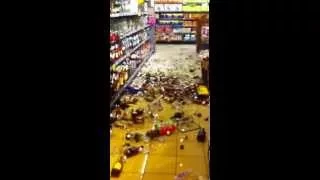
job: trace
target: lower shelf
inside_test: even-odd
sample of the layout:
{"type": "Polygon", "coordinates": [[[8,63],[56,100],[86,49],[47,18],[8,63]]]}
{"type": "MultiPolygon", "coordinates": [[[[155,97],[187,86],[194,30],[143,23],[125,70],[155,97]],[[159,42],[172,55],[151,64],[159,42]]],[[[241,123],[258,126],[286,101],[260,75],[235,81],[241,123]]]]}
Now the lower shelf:
{"type": "Polygon", "coordinates": [[[112,108],[114,104],[119,98],[122,94],[127,86],[132,83],[133,80],[139,72],[149,58],[153,55],[154,51],[153,52],[149,52],[151,53],[147,55],[143,61],[135,71],[130,77],[125,84],[112,98],[111,105],[110,103],[110,108],[112,108]]]}

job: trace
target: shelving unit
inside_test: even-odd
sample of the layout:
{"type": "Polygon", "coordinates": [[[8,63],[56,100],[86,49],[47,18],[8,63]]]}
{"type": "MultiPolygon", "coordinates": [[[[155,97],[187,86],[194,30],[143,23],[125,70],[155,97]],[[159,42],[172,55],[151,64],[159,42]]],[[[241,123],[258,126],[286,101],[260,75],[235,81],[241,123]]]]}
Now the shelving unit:
{"type": "Polygon", "coordinates": [[[156,11],[156,13],[209,13],[206,11],[156,11]]]}
{"type": "Polygon", "coordinates": [[[206,41],[203,37],[202,30],[203,27],[205,27],[209,28],[209,22],[208,15],[206,18],[205,16],[200,19],[199,18],[197,29],[197,46],[196,48],[198,53],[201,51],[199,50],[209,49],[209,38],[207,37],[206,41]]]}
{"type": "MultiPolygon", "coordinates": [[[[170,1],[158,1],[154,2],[159,6],[156,9],[156,13],[158,14],[157,23],[157,28],[162,28],[157,31],[158,35],[157,43],[162,43],[185,44],[196,43],[195,37],[191,37],[190,40],[185,41],[184,38],[189,39],[189,37],[186,37],[186,34],[194,35],[197,27],[195,23],[198,21],[198,17],[186,15],[189,14],[197,14],[196,16],[200,16],[198,14],[203,14],[209,12],[206,10],[202,10],[202,5],[210,2],[207,0],[183,0],[181,1],[172,2],[170,1]],[[190,28],[192,29],[185,32],[176,32],[172,29],[181,29],[183,28],[190,28]],[[171,21],[177,21],[177,23],[169,23],[171,21]],[[192,9],[193,5],[197,6],[197,8],[192,9]],[[170,39],[168,40],[162,40],[164,39],[170,39]],[[164,22],[168,20],[169,22],[164,22]],[[180,40],[173,40],[178,39],[180,40]]],[[[186,30],[181,30],[184,31],[186,30]]]]}
{"type": "Polygon", "coordinates": [[[110,14],[110,20],[112,20],[112,25],[110,30],[112,42],[110,42],[111,48],[113,51],[110,56],[117,57],[119,53],[124,55],[120,58],[110,63],[110,76],[114,85],[110,87],[113,93],[111,99],[110,108],[112,108],[117,101],[121,96],[124,91],[128,85],[130,85],[137,75],[146,61],[148,60],[155,51],[155,38],[154,34],[155,28],[154,26],[150,24],[147,18],[151,16],[150,13],[152,8],[149,1],[130,1],[131,4],[122,3],[122,1],[109,0],[111,5],[111,12],[128,11],[132,12],[120,13],[116,13],[110,14]],[[127,48],[132,47],[132,43],[136,44],[139,38],[142,42],[138,43],[134,48],[125,52],[123,47],[127,48]],[[132,54],[135,54],[139,56],[145,56],[137,62],[133,62],[137,60],[131,57],[132,54]],[[128,65],[131,63],[138,63],[136,66],[132,65],[128,65]],[[136,27],[142,27],[140,28],[134,28],[136,27]],[[126,77],[124,80],[124,74],[126,77]]]}
{"type": "Polygon", "coordinates": [[[131,32],[128,33],[120,38],[122,40],[124,38],[134,34],[141,31],[147,29],[145,28],[149,28],[152,26],[148,25],[144,27],[137,30],[135,30],[131,32]]]}
{"type": "Polygon", "coordinates": [[[133,53],[140,47],[148,41],[150,40],[150,38],[146,40],[145,40],[137,45],[134,49],[133,49],[127,54],[122,57],[118,60],[112,64],[111,63],[110,69],[111,69],[113,65],[118,65],[119,64],[133,53]]]}
{"type": "Polygon", "coordinates": [[[110,106],[111,107],[113,107],[114,103],[117,101],[124,91],[128,85],[132,83],[133,80],[141,69],[146,62],[151,56],[154,52],[149,52],[151,53],[147,55],[136,70],[135,71],[130,77],[125,84],[118,92],[115,96],[111,98],[112,100],[110,106]]]}
{"type": "Polygon", "coordinates": [[[128,12],[130,13],[120,13],[110,14],[110,18],[116,18],[123,17],[134,16],[138,16],[147,15],[148,13],[147,12],[139,13],[132,13],[128,12]]]}
{"type": "Polygon", "coordinates": [[[192,19],[188,18],[190,19],[186,18],[159,18],[159,20],[167,20],[165,21],[175,20],[188,21],[196,21],[196,19],[192,19]]]}

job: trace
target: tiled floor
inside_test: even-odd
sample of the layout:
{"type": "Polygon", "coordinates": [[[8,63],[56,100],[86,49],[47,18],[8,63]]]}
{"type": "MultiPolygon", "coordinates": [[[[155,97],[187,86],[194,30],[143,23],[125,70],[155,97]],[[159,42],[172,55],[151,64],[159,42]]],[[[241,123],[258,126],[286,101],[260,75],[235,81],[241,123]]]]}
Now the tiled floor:
{"type": "MultiPolygon", "coordinates": [[[[201,143],[196,140],[197,131],[193,131],[184,133],[177,131],[173,134],[165,137],[163,142],[154,140],[148,143],[143,142],[137,143],[130,143],[137,145],[144,145],[149,151],[144,173],[142,176],[141,172],[146,154],[141,154],[127,159],[122,172],[119,178],[112,178],[110,179],[129,180],[174,180],[175,176],[179,173],[187,170],[191,170],[191,174],[185,179],[204,180],[208,180],[208,159],[207,155],[208,151],[208,142],[201,143]],[[180,148],[180,139],[187,134],[188,139],[183,142],[185,147],[182,151],[180,148]]],[[[196,58],[195,45],[157,45],[157,50],[155,55],[151,58],[151,62],[154,58],[171,59],[176,59],[183,64],[183,61],[195,61],[196,58]],[[192,56],[191,60],[185,57],[192,56]]],[[[113,128],[113,133],[111,137],[110,153],[110,172],[114,163],[119,159],[123,145],[125,142],[124,135],[127,131],[125,130],[117,128],[113,128]]],[[[193,116],[196,123],[207,130],[207,136],[209,136],[209,129],[208,121],[205,121],[209,114],[209,107],[205,105],[190,104],[182,107],[186,115],[191,115],[196,112],[200,112],[202,115],[200,118],[193,116]]],[[[159,119],[165,120],[169,119],[176,112],[172,105],[161,101],[164,110],[159,113],[159,119]]],[[[128,130],[136,132],[145,132],[151,128],[153,124],[150,119],[147,119],[144,125],[135,125],[129,128],[128,130]]],[[[147,107],[148,103],[141,98],[138,103],[129,107],[147,107]]],[[[164,62],[169,69],[168,61],[164,62]]],[[[162,61],[157,60],[157,63],[161,63],[162,61]]]]}

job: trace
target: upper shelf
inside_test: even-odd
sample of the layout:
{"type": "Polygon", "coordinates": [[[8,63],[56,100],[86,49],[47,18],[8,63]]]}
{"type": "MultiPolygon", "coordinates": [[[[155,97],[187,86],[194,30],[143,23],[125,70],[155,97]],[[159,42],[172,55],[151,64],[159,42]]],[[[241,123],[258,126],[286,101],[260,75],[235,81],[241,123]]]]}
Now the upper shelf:
{"type": "Polygon", "coordinates": [[[138,16],[145,15],[149,14],[146,12],[142,12],[144,13],[118,13],[110,14],[110,18],[127,17],[132,16],[138,16]]]}

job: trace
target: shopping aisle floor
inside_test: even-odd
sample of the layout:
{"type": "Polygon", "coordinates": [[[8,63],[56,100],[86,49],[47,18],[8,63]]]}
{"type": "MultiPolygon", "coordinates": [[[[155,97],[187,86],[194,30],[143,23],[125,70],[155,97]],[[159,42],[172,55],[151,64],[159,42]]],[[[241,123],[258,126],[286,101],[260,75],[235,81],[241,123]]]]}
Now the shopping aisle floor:
{"type": "MultiPolygon", "coordinates": [[[[182,173],[180,172],[191,170],[191,173],[187,179],[196,179],[208,180],[208,142],[201,143],[196,140],[198,130],[190,132],[184,133],[177,131],[173,134],[164,138],[163,141],[151,141],[148,143],[142,142],[129,144],[140,146],[141,145],[150,150],[148,154],[141,154],[127,159],[120,177],[110,179],[131,180],[173,180],[177,174],[182,173]],[[185,147],[182,151],[180,148],[180,139],[184,137],[186,134],[189,138],[183,142],[185,147]],[[142,177],[141,172],[144,166],[146,168],[142,177]]],[[[147,71],[153,68],[152,61],[154,61],[158,66],[162,64],[162,68],[172,68],[174,63],[180,62],[179,69],[183,71],[183,65],[187,65],[190,61],[194,62],[198,60],[195,45],[157,45],[156,53],[150,59],[149,67],[145,67],[143,71],[147,71]]],[[[117,128],[113,128],[113,132],[111,136],[110,155],[110,173],[112,167],[122,154],[122,148],[125,142],[125,135],[127,131],[140,132],[144,133],[152,128],[153,124],[151,119],[146,119],[144,124],[140,125],[134,125],[125,130],[117,128]]],[[[209,129],[208,121],[204,120],[209,117],[209,106],[190,103],[183,106],[183,110],[186,116],[193,116],[194,121],[207,130],[207,136],[209,136],[209,129]],[[201,117],[194,116],[194,113],[201,113],[201,117]]],[[[172,105],[161,100],[161,102],[163,109],[159,114],[159,119],[166,120],[173,116],[176,110],[172,105]]],[[[145,109],[150,104],[140,97],[139,100],[136,104],[130,106],[129,108],[141,107],[145,109]]],[[[201,76],[200,69],[200,63],[195,63],[199,67],[196,67],[195,73],[201,76]]],[[[193,78],[192,76],[184,78],[193,78]]]]}

